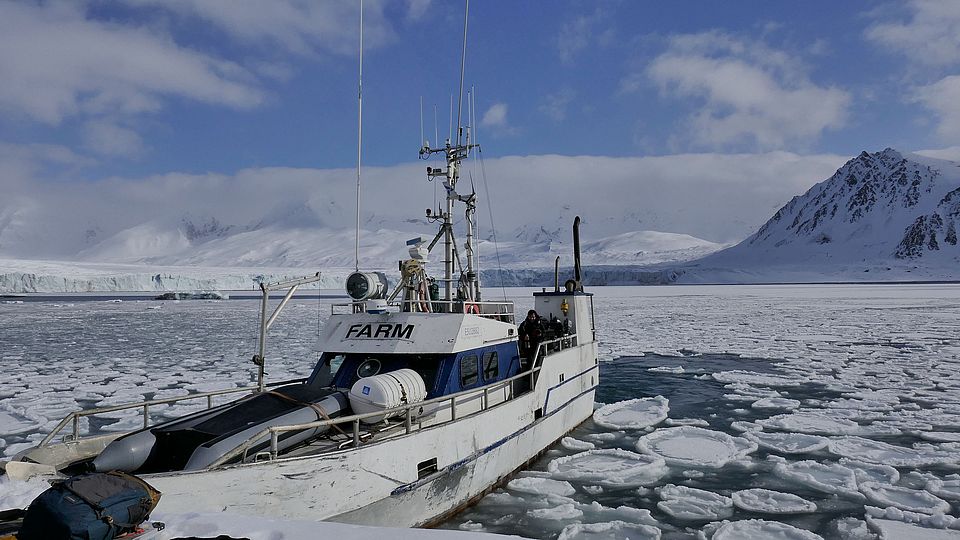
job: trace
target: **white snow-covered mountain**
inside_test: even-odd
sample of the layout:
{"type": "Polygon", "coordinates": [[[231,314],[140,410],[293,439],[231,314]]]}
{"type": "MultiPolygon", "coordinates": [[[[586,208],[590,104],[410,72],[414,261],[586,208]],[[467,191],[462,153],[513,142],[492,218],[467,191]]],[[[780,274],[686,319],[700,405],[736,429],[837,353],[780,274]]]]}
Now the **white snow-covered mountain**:
{"type": "MultiPolygon", "coordinates": [[[[306,223],[297,227],[285,223],[249,228],[225,225],[212,221],[183,221],[174,224],[152,221],[132,226],[78,251],[75,257],[47,260],[0,258],[0,292],[68,292],[250,288],[251,278],[262,275],[269,280],[324,271],[323,287],[338,288],[354,266],[354,231],[306,223]]],[[[526,284],[537,274],[536,283],[551,282],[554,259],[559,256],[563,267],[572,265],[571,231],[558,229],[548,238],[512,239],[504,241],[481,240],[478,246],[481,267],[489,277],[495,270],[497,283],[503,275],[507,284],[526,284]]],[[[589,264],[638,265],[688,261],[720,249],[724,246],[687,235],[652,231],[638,231],[582,242],[583,259],[589,264]]],[[[433,237],[433,225],[415,222],[405,231],[386,229],[360,232],[360,267],[395,274],[399,260],[407,257],[406,240],[419,236],[428,240],[433,237]]],[[[434,256],[436,273],[440,271],[439,255],[434,256]]]]}
{"type": "Polygon", "coordinates": [[[864,152],[847,162],[832,176],[786,204],[754,234],[735,246],[708,256],[687,266],[681,281],[784,281],[954,279],[960,278],[960,248],[957,241],[957,230],[960,220],[960,163],[903,153],[888,148],[876,153],[864,152]]]}

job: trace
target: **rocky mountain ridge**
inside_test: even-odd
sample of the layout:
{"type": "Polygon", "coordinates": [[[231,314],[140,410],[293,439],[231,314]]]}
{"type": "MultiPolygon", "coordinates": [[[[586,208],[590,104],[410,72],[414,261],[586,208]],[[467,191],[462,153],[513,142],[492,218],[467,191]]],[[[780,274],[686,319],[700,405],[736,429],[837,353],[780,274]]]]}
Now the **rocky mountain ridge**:
{"type": "Polygon", "coordinates": [[[863,152],[838,169],[834,175],[788,202],[754,234],[735,246],[697,261],[697,266],[748,267],[779,265],[793,265],[810,269],[823,265],[852,264],[947,265],[960,261],[960,249],[957,245],[957,229],[960,218],[960,164],[901,152],[888,148],[876,153],[863,152]]]}

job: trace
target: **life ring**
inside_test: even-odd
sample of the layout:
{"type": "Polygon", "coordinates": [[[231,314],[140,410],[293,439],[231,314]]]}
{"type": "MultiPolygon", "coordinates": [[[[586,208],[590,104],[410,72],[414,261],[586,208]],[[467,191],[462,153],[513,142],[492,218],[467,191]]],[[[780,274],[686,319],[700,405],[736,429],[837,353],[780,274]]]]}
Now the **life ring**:
{"type": "Polygon", "coordinates": [[[464,313],[470,314],[474,314],[479,315],[480,313],[480,308],[478,304],[474,303],[464,303],[464,313]]]}

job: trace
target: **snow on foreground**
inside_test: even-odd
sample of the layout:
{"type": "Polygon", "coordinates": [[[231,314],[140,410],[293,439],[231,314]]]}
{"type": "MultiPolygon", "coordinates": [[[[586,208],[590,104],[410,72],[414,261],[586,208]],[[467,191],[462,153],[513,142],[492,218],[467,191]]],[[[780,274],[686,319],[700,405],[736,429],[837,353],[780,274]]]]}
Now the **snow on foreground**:
{"type": "MultiPolygon", "coordinates": [[[[280,520],[226,513],[217,514],[202,513],[175,514],[171,513],[153,513],[148,522],[163,522],[165,527],[162,531],[154,531],[147,526],[149,533],[140,538],[147,540],[163,540],[191,536],[213,537],[223,535],[254,540],[293,540],[319,538],[336,538],[340,540],[378,540],[388,536],[393,540],[474,540],[510,538],[503,535],[487,533],[471,533],[449,530],[403,529],[373,527],[301,520],[280,520]]],[[[12,481],[0,475],[0,510],[25,507],[37,496],[50,486],[45,480],[33,479],[27,481],[12,481]]]]}
{"type": "Polygon", "coordinates": [[[300,521],[286,521],[231,514],[155,514],[150,520],[164,522],[166,528],[156,536],[156,540],[163,540],[187,536],[198,536],[211,537],[224,534],[239,538],[248,538],[252,540],[305,540],[319,538],[335,538],[339,540],[380,540],[387,537],[393,540],[492,540],[519,537],[479,532],[468,532],[451,530],[386,528],[343,524],[330,522],[300,521]]]}

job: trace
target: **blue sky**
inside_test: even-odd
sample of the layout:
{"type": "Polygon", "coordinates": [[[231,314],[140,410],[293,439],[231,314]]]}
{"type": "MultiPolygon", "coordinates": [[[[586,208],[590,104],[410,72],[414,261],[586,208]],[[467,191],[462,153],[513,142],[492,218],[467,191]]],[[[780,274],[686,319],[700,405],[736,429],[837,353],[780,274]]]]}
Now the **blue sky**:
{"type": "MultiPolygon", "coordinates": [[[[719,177],[745,176],[744,184],[726,197],[763,201],[756,213],[713,239],[726,242],[744,235],[790,197],[826,177],[845,157],[890,146],[908,151],[960,147],[960,3],[952,0],[868,1],[541,1],[475,0],[471,3],[467,85],[476,88],[479,137],[487,157],[560,155],[632,159],[658,156],[683,169],[693,155],[716,162],[719,177]],[[789,179],[781,171],[789,163],[806,163],[789,179]]],[[[326,171],[354,167],[356,137],[357,1],[164,0],[0,2],[0,184],[43,205],[42,187],[52,181],[74,183],[134,182],[147,187],[159,176],[219,174],[274,168],[326,171]]],[[[442,140],[449,129],[449,96],[457,91],[463,3],[432,0],[367,0],[364,78],[364,163],[377,168],[415,164],[420,135],[419,104],[423,97],[426,136],[433,140],[434,106],[442,140]]],[[[704,222],[666,221],[661,227],[680,232],[702,231],[704,222]]],[[[680,199],[662,201],[665,214],[683,215],[680,199]]],[[[689,179],[712,169],[701,164],[683,173],[689,179]]],[[[628,160],[639,179],[654,171],[628,160]]]]}
{"type": "MultiPolygon", "coordinates": [[[[943,29],[923,25],[958,13],[957,2],[683,2],[473,1],[466,78],[476,89],[478,115],[489,114],[478,130],[488,156],[540,154],[628,156],[657,155],[694,151],[747,152],[779,150],[849,154],[891,146],[912,150],[959,144],[956,111],[930,104],[958,93],[956,83],[924,101],[922,90],[960,71],[960,52],[924,62],[916,43],[889,30],[901,26],[907,34],[925,31],[948,48],[957,44],[958,17],[943,21],[943,29]],[[738,103],[725,94],[719,72],[727,68],[766,78],[738,103]],[[692,59],[717,73],[690,74],[692,59]]],[[[43,143],[63,146],[97,162],[82,175],[141,175],[172,171],[228,171],[257,166],[348,167],[355,160],[356,2],[236,2],[132,0],[128,2],[14,3],[1,7],[20,31],[4,38],[6,54],[21,58],[0,63],[5,81],[27,74],[23,94],[0,92],[0,141],[11,144],[43,143]],[[54,55],[70,49],[87,73],[64,73],[54,55]],[[169,62],[168,70],[148,79],[127,63],[169,62]],[[99,47],[119,47],[111,58],[97,57],[99,47]],[[288,10],[291,18],[262,16],[288,10]],[[17,40],[28,28],[34,32],[29,40],[17,40]],[[104,96],[123,84],[119,97],[104,96]]],[[[463,8],[461,2],[369,1],[365,72],[365,163],[387,165],[414,160],[419,136],[419,100],[424,98],[426,131],[432,140],[435,104],[443,139],[449,127],[449,96],[456,91],[463,8]]]]}

